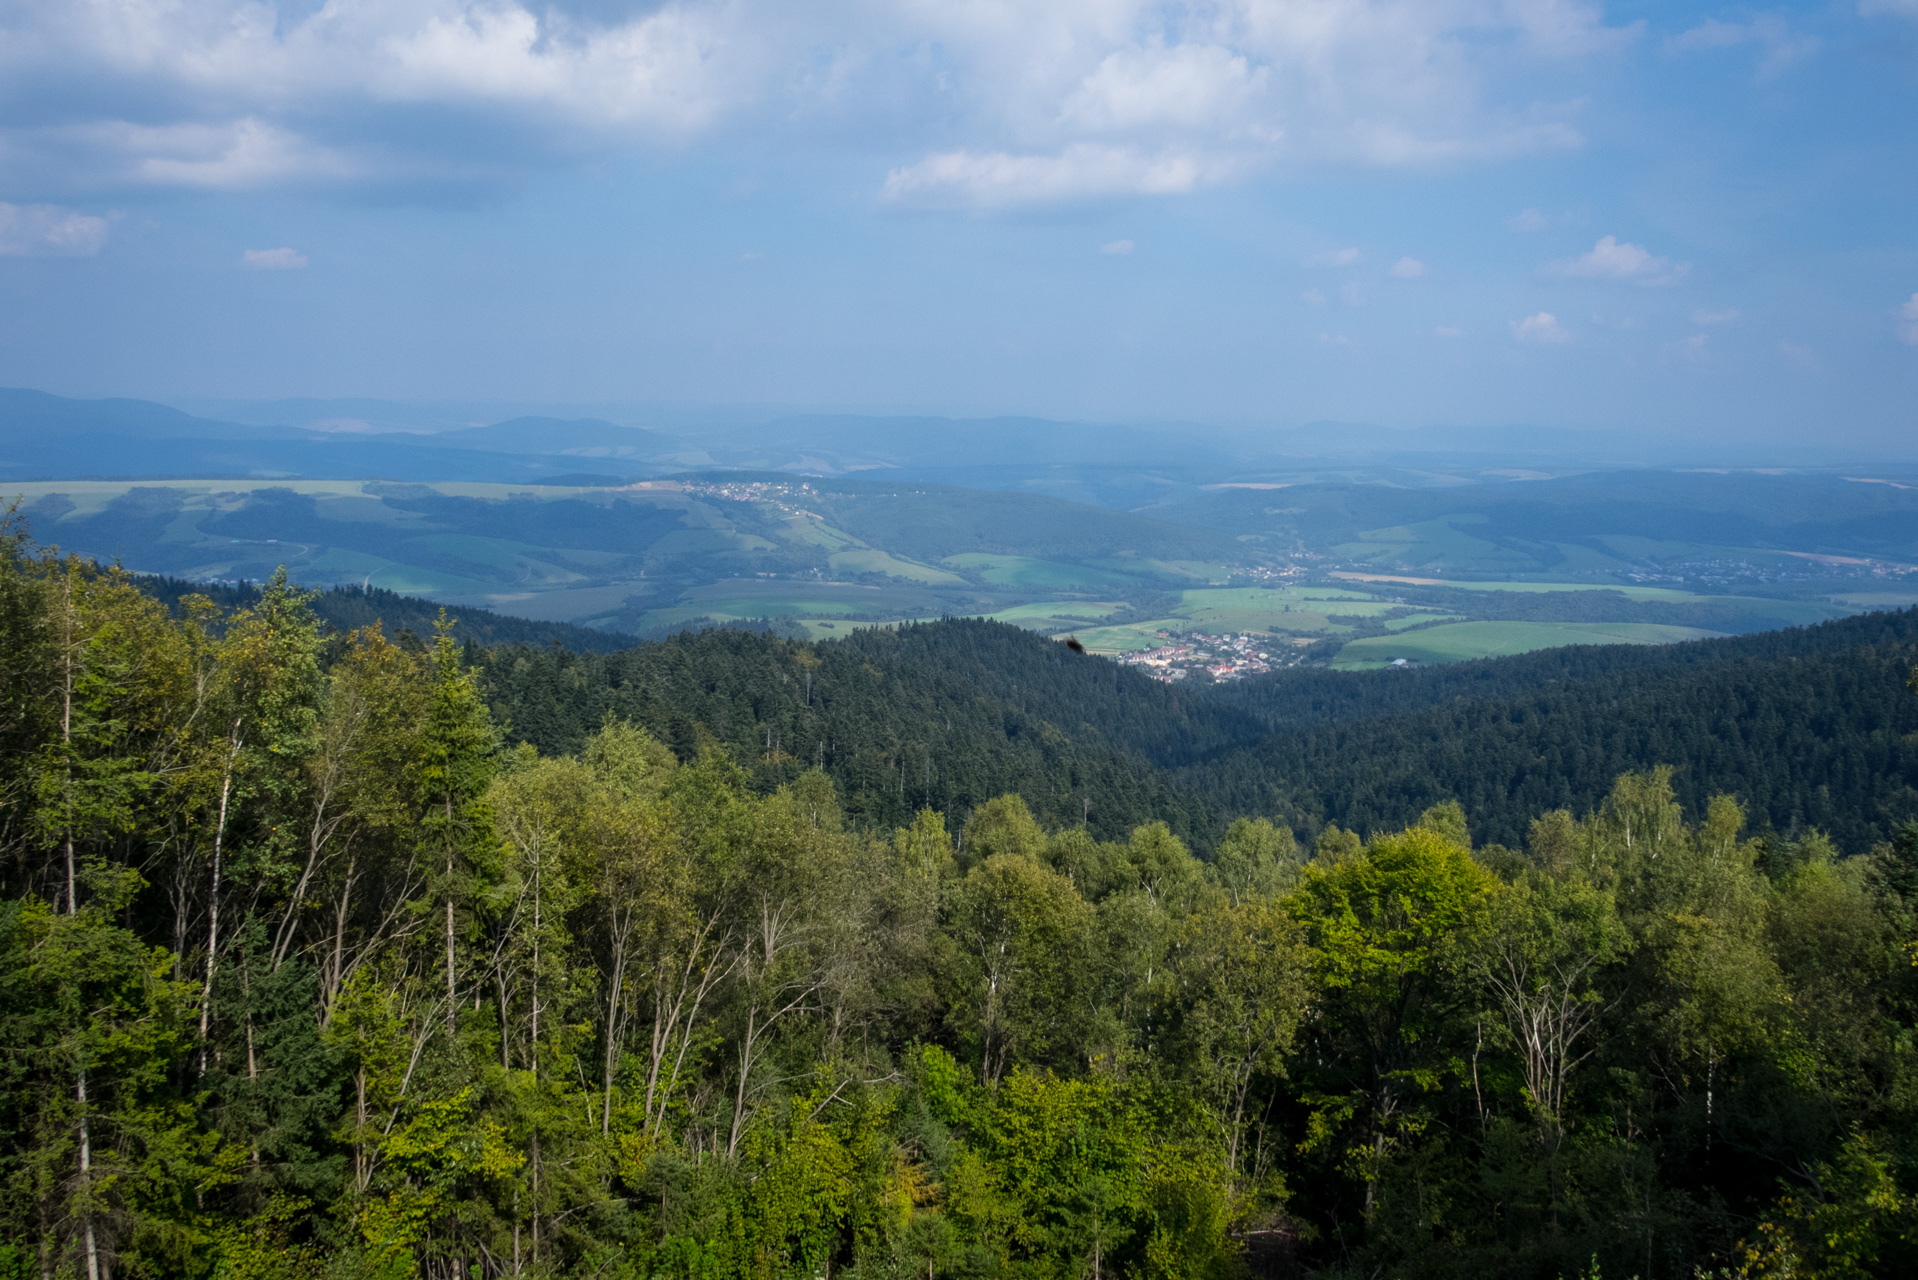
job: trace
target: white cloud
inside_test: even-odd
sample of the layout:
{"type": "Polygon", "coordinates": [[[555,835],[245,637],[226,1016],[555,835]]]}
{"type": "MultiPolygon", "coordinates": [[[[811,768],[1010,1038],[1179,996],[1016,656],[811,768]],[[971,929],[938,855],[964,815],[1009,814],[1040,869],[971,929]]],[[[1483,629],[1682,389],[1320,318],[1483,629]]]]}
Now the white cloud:
{"type": "Polygon", "coordinates": [[[109,228],[107,219],[48,204],[22,205],[0,202],[0,255],[33,257],[90,256],[97,254],[105,242],[109,228]]]}
{"type": "Polygon", "coordinates": [[[1301,301],[1317,306],[1325,305],[1327,299],[1324,293],[1315,288],[1309,288],[1300,294],[1301,301]]]}
{"type": "Polygon", "coordinates": [[[1397,261],[1391,269],[1391,274],[1396,277],[1403,278],[1411,278],[1422,276],[1426,269],[1423,263],[1416,259],[1406,256],[1397,261]]]}
{"type": "Polygon", "coordinates": [[[1697,325],[1707,327],[1720,326],[1732,323],[1740,318],[1740,311],[1735,308],[1715,310],[1700,308],[1694,310],[1691,315],[1692,322],[1697,325]]]}
{"type": "Polygon", "coordinates": [[[1673,344],[1673,349],[1681,358],[1694,363],[1704,358],[1708,339],[1708,334],[1700,333],[1679,340],[1673,344]]]}
{"type": "Polygon", "coordinates": [[[0,106],[0,147],[66,182],[214,187],[496,178],[633,144],[687,145],[720,130],[780,127],[797,140],[871,127],[900,160],[885,181],[886,197],[983,207],[1133,194],[1175,194],[1283,162],[1382,167],[1456,165],[1579,146],[1577,89],[1541,102],[1532,86],[1577,62],[1606,56],[1637,38],[1643,26],[1606,27],[1598,0],[999,0],[959,5],[943,0],[457,0],[91,0],[66,5],[10,0],[0,58],[16,107],[0,106]]]}
{"type": "Polygon", "coordinates": [[[1441,325],[1434,328],[1434,336],[1445,338],[1457,338],[1462,336],[1463,330],[1457,327],[1441,325]]]}
{"type": "Polygon", "coordinates": [[[1270,67],[1252,68],[1245,54],[1212,44],[1179,44],[1168,48],[1155,42],[1110,53],[1068,96],[1059,113],[1067,124],[1093,133],[1108,134],[1165,126],[1193,129],[1235,129],[1253,115],[1270,82],[1270,67]]]}
{"type": "Polygon", "coordinates": [[[1527,233],[1540,231],[1549,226],[1549,220],[1535,208],[1527,208],[1510,220],[1508,226],[1513,230],[1527,233]]]}
{"type": "Polygon", "coordinates": [[[1609,235],[1600,239],[1591,251],[1575,258],[1561,260],[1550,264],[1548,270],[1559,276],[1628,280],[1645,285],[1671,285],[1689,271],[1689,264],[1673,264],[1668,258],[1656,257],[1639,245],[1624,243],[1609,235]]]}
{"type": "Polygon", "coordinates": [[[303,269],[308,266],[308,259],[293,248],[281,247],[271,249],[247,250],[243,252],[242,259],[243,265],[252,270],[282,270],[303,269]]]}
{"type": "Polygon", "coordinates": [[[1208,158],[1178,153],[1151,155],[1123,147],[1083,143],[1072,145],[1057,155],[957,152],[934,154],[911,166],[892,170],[885,179],[882,193],[886,201],[988,210],[1131,195],[1189,192],[1205,176],[1216,171],[1208,158]]]}
{"type": "Polygon", "coordinates": [[[1862,15],[1869,16],[1888,14],[1918,18],[1918,0],[1860,0],[1859,11],[1862,15]]]}
{"type": "Polygon", "coordinates": [[[1515,338],[1520,341],[1547,344],[1561,344],[1569,341],[1571,336],[1559,323],[1551,313],[1542,311],[1522,320],[1512,322],[1512,328],[1515,338]]]}
{"type": "Polygon", "coordinates": [[[1908,344],[1918,345],[1918,292],[1914,292],[1912,296],[1900,309],[1901,323],[1898,330],[1900,338],[1908,344]]]}
{"type": "Polygon", "coordinates": [[[128,157],[131,178],[149,184],[231,190],[258,188],[289,181],[308,182],[344,179],[356,176],[361,166],[348,156],[264,121],[247,118],[228,126],[183,125],[158,128],[124,125],[99,130],[99,138],[128,157]]]}
{"type": "Polygon", "coordinates": [[[1137,245],[1131,240],[1125,239],[1111,241],[1101,246],[1100,253],[1115,256],[1125,256],[1131,254],[1137,245]]]}
{"type": "Polygon", "coordinates": [[[1361,252],[1356,248],[1344,248],[1316,253],[1305,258],[1301,264],[1310,267],[1340,267],[1352,265],[1361,260],[1361,252]]]}
{"type": "Polygon", "coordinates": [[[1760,14],[1748,22],[1742,23],[1710,19],[1666,41],[1665,48],[1668,53],[1686,53],[1715,50],[1754,44],[1763,50],[1759,65],[1760,75],[1773,75],[1816,53],[1820,43],[1816,37],[1792,31],[1782,14],[1760,14]]]}

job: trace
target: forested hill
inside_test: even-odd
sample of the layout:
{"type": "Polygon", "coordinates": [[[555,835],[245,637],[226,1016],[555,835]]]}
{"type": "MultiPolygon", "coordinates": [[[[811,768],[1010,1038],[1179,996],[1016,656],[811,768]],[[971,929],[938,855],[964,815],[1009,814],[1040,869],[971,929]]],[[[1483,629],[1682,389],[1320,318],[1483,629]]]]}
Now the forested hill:
{"type": "Polygon", "coordinates": [[[1866,615],[1811,627],[1667,647],[1582,647],[1426,670],[1342,673],[1300,669],[1213,690],[1173,688],[1004,624],[956,619],[864,633],[814,646],[740,632],[706,632],[608,655],[502,648],[486,658],[491,704],[515,737],[549,754],[573,751],[610,716],[637,722],[690,758],[704,734],[726,744],[768,789],[818,764],[839,784],[850,817],[878,825],[897,824],[925,804],[959,819],[989,797],[1017,789],[1048,823],[1087,820],[1097,835],[1117,837],[1151,814],[1207,849],[1235,816],[1271,815],[1310,837],[1329,821],[1360,831],[1397,829],[1437,802],[1460,800],[1479,839],[1522,846],[1531,817],[1554,808],[1590,812],[1620,772],[1671,764],[1679,799],[1695,814],[1717,793],[1739,796],[1759,830],[1823,829],[1847,851],[1862,852],[1918,812],[1918,706],[1900,690],[1918,656],[1918,611],[1866,615]]]}
{"type": "Polygon", "coordinates": [[[1157,684],[1132,669],[1081,654],[1008,624],[956,619],[855,633],[847,639],[812,645],[739,631],[706,631],[607,655],[519,648],[495,650],[486,658],[486,684],[495,714],[515,737],[551,754],[575,751],[609,716],[638,723],[689,759],[705,734],[723,744],[769,788],[817,765],[834,777],[850,817],[878,825],[899,824],[928,804],[959,819],[986,799],[1015,789],[1050,824],[1087,821],[1095,833],[1113,838],[1154,817],[1207,845],[1223,819],[1195,809],[1183,788],[1158,769],[1228,750],[1263,736],[1257,719],[1202,695],[1157,684]]]}
{"type": "Polygon", "coordinates": [[[1918,636],[1918,610],[1858,614],[1815,625],[1789,627],[1724,638],[1663,645],[1574,645],[1495,659],[1364,672],[1304,667],[1212,687],[1212,695],[1221,703],[1248,712],[1277,732],[1334,721],[1369,719],[1467,699],[1501,698],[1542,690],[1564,682],[1611,678],[1644,678],[1727,663],[1822,657],[1865,646],[1908,645],[1918,636]]]}
{"type": "Polygon", "coordinates": [[[1461,801],[1479,839],[1521,846],[1532,815],[1561,807],[1583,814],[1598,805],[1619,773],[1668,763],[1680,802],[1697,814],[1713,794],[1730,793],[1746,806],[1752,826],[1788,834],[1817,827],[1847,852],[1862,853],[1918,813],[1918,704],[1902,691],[1918,655],[1918,609],[1858,616],[1810,627],[1657,648],[1618,646],[1567,649],[1428,670],[1351,674],[1301,671],[1219,692],[1220,702],[1259,714],[1276,732],[1264,743],[1187,766],[1179,775],[1211,808],[1282,816],[1308,831],[1329,820],[1359,831],[1392,829],[1441,799],[1461,801]]]}
{"type": "MultiPolygon", "coordinates": [[[[336,586],[314,595],[308,605],[325,624],[340,634],[380,621],[389,637],[406,630],[421,638],[429,638],[442,609],[455,624],[457,637],[484,645],[558,645],[572,650],[613,651],[637,644],[635,637],[566,623],[538,621],[470,607],[450,606],[380,588],[357,586],[336,586]]],[[[224,610],[253,607],[262,591],[259,583],[220,584],[185,580],[164,575],[144,575],[135,580],[144,593],[162,601],[177,612],[181,599],[188,595],[205,595],[224,610]]]]}

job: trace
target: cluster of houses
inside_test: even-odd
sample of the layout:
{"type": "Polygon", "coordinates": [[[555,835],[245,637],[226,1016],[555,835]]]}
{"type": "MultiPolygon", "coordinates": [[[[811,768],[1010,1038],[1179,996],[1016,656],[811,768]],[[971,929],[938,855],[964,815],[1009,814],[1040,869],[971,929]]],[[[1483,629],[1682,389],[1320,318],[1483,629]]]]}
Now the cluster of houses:
{"type": "Polygon", "coordinates": [[[1271,638],[1245,633],[1230,635],[1210,635],[1195,633],[1176,638],[1161,630],[1158,635],[1169,642],[1157,648],[1120,655],[1117,660],[1123,664],[1141,666],[1151,678],[1167,682],[1183,680],[1200,671],[1215,680],[1226,680],[1264,673],[1289,663],[1290,655],[1271,652],[1271,638]]]}

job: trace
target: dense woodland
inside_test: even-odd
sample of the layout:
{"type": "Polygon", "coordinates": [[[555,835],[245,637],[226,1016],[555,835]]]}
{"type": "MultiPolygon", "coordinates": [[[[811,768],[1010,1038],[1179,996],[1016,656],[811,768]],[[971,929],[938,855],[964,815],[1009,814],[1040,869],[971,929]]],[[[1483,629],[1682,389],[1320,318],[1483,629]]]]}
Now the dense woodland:
{"type": "Polygon", "coordinates": [[[1016,789],[1049,826],[1085,822],[1101,838],[1119,838],[1141,822],[1161,819],[1202,853],[1212,850],[1234,815],[1281,817],[1309,840],[1329,821],[1362,833],[1403,828],[1433,804],[1460,800],[1481,837],[1517,847],[1537,814],[1561,806],[1582,814],[1601,803],[1618,774],[1671,765],[1677,797],[1694,814],[1721,791],[1746,806],[1754,831],[1789,836],[1817,827],[1848,854],[1864,853],[1918,813],[1918,700],[1900,697],[1905,674],[1918,659],[1918,609],[1752,635],[1666,646],[1584,646],[1451,666],[1367,674],[1301,668],[1212,688],[1170,687],[1003,624],[960,620],[864,632],[816,647],[743,632],[706,632],[608,655],[508,647],[476,655],[497,723],[547,754],[575,752],[609,714],[640,725],[685,757],[706,733],[723,742],[763,789],[794,780],[809,765],[829,772],[855,822],[894,827],[929,805],[958,821],[989,798],[1016,789]]]}
{"type": "MultiPolygon", "coordinates": [[[[1540,810],[1511,848],[1474,839],[1475,811],[1441,800],[1396,827],[1296,831],[1279,811],[1202,810],[1204,790],[1151,774],[1151,762],[1231,752],[1253,711],[1190,704],[1108,665],[975,623],[813,647],[732,634],[603,658],[465,646],[455,634],[330,633],[284,580],[238,611],[188,596],[173,611],[125,577],[11,537],[0,554],[0,1180],[0,1273],[45,1277],[668,1277],[690,1280],[1351,1276],[1894,1276],[1918,1268],[1918,827],[1851,857],[1813,828],[1757,830],[1731,796],[1683,806],[1666,769],[1627,772],[1590,804],[1540,810]],[[927,710],[953,711],[951,749],[924,763],[886,735],[927,710]],[[992,681],[949,659],[1032,653],[992,681]],[[1162,799],[1205,836],[1203,860],[1152,807],[1162,799]]],[[[1816,692],[1912,700],[1870,681],[1816,692]]]]}
{"type": "Polygon", "coordinates": [[[1256,745],[1183,766],[1178,773],[1211,810],[1254,809],[1307,826],[1330,820],[1364,832],[1403,824],[1432,803],[1459,800],[1485,838],[1517,845],[1539,812],[1564,807],[1583,812],[1597,805],[1619,773],[1671,764],[1676,793],[1690,812],[1701,812],[1714,793],[1735,795],[1755,829],[1788,835],[1818,828],[1847,853],[1862,854],[1918,813],[1918,700],[1897,696],[1918,657],[1918,610],[1907,609],[1746,636],[1665,646],[1582,646],[1490,661],[1388,673],[1295,672],[1220,690],[1224,705],[1260,718],[1271,734],[1256,745]]]}

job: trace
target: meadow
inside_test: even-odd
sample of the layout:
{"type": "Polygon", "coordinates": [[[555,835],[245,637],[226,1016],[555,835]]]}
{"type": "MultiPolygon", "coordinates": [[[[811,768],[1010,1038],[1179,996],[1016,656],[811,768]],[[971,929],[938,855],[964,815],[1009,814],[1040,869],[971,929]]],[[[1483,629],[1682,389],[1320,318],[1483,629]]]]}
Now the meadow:
{"type": "Polygon", "coordinates": [[[1389,666],[1396,660],[1434,664],[1513,655],[1543,649],[1574,645],[1623,644],[1663,644],[1718,637],[1719,633],[1678,626],[1638,623],[1560,623],[1473,621],[1435,625],[1404,634],[1360,638],[1345,644],[1331,664],[1337,670],[1366,670],[1389,666]]]}

